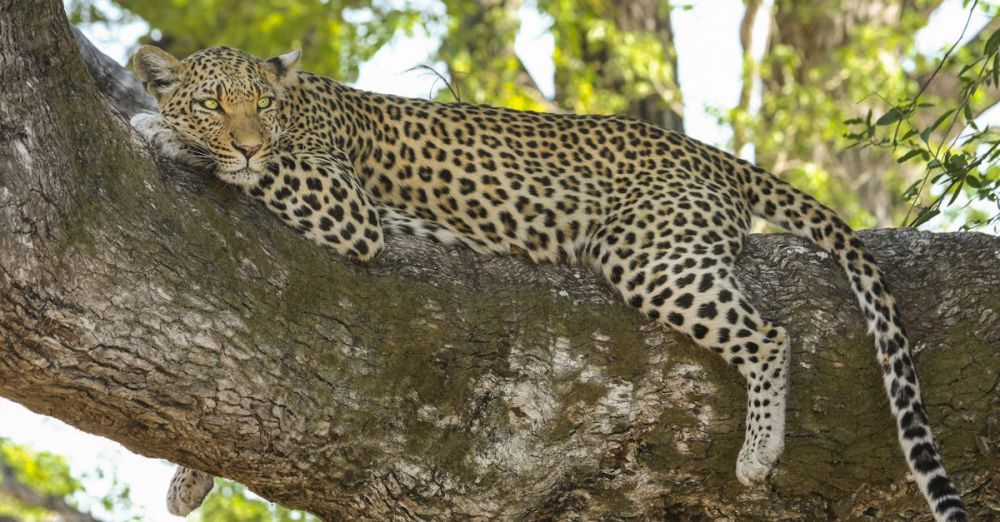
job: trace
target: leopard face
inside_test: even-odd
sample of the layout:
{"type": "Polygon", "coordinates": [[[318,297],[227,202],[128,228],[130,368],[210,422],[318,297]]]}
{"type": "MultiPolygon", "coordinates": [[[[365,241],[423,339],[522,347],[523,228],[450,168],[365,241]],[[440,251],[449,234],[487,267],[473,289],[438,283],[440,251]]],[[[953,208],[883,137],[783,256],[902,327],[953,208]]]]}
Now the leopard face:
{"type": "Polygon", "coordinates": [[[157,101],[165,121],[195,154],[202,155],[216,166],[216,173],[223,181],[239,185],[250,185],[256,182],[264,171],[283,134],[281,111],[288,81],[294,77],[299,55],[298,51],[267,60],[262,60],[238,50],[222,47],[204,49],[180,61],[158,48],[144,45],[135,55],[134,62],[137,75],[157,101]]]}

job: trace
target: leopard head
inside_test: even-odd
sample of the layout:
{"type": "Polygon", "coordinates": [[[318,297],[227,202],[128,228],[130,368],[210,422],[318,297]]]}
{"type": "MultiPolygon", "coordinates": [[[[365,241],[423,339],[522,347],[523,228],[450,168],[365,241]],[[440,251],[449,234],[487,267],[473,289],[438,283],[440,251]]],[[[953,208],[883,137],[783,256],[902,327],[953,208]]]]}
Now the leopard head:
{"type": "Polygon", "coordinates": [[[300,52],[296,51],[266,60],[259,59],[239,50],[225,47],[206,48],[180,60],[160,48],[146,45],[137,50],[133,58],[135,72],[147,90],[157,101],[162,117],[194,152],[212,160],[217,167],[216,173],[223,181],[242,185],[255,183],[264,170],[283,133],[282,105],[286,102],[288,87],[295,82],[300,52]]]}

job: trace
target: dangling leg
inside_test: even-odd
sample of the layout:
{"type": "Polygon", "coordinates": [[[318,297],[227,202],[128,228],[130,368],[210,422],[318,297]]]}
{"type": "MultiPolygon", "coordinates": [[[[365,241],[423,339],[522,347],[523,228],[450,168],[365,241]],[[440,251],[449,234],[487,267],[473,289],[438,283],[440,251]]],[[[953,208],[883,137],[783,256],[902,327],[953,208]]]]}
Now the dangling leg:
{"type": "Polygon", "coordinates": [[[214,479],[212,475],[182,466],[178,466],[169,486],[167,498],[168,511],[175,516],[185,516],[199,507],[214,485],[214,479]]]}
{"type": "Polygon", "coordinates": [[[711,255],[672,255],[668,252],[626,252],[627,258],[617,249],[601,261],[603,273],[622,293],[625,299],[644,313],[692,337],[697,343],[718,353],[747,379],[748,403],[745,440],[737,462],[737,476],[742,483],[748,484],[764,479],[783,450],[786,397],[788,384],[789,353],[787,335],[783,328],[763,319],[738,288],[730,273],[730,267],[711,255]]]}

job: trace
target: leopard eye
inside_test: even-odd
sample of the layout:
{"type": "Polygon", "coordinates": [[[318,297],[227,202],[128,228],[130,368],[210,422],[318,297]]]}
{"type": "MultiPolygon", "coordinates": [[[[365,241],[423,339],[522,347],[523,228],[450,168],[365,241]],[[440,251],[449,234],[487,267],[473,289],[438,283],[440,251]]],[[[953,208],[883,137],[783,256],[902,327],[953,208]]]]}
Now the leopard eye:
{"type": "Polygon", "coordinates": [[[265,109],[271,106],[272,101],[272,97],[261,97],[257,102],[258,109],[265,109]]]}
{"type": "Polygon", "coordinates": [[[214,99],[205,99],[200,102],[202,106],[210,110],[220,110],[220,105],[218,101],[214,99]]]}

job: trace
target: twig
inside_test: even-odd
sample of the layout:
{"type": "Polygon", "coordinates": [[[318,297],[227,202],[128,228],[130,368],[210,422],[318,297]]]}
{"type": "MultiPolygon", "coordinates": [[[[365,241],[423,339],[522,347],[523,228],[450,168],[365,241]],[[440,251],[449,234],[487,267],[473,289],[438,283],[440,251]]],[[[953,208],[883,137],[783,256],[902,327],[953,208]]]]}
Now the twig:
{"type": "MultiPolygon", "coordinates": [[[[407,73],[417,70],[421,70],[428,71],[434,75],[437,79],[435,82],[440,81],[444,83],[456,101],[461,102],[461,98],[457,91],[453,87],[450,81],[441,73],[431,66],[424,64],[420,64],[403,71],[407,73]]],[[[431,93],[429,93],[428,98],[431,98],[431,93]]]]}

